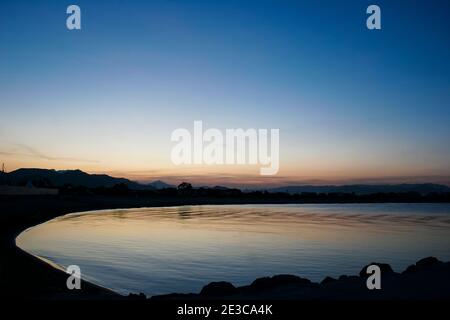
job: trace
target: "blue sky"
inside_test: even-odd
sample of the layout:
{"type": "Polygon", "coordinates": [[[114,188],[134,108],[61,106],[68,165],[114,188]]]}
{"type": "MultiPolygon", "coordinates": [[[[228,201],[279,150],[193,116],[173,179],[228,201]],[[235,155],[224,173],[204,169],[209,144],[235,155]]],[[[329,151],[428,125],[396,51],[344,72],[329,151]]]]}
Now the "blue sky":
{"type": "Polygon", "coordinates": [[[450,114],[450,22],[448,18],[450,3],[446,1],[200,1],[19,1],[0,2],[0,154],[11,170],[19,167],[80,168],[90,172],[108,172],[139,179],[178,177],[184,176],[203,181],[201,175],[238,179],[243,184],[254,178],[255,169],[233,169],[175,168],[170,163],[170,132],[179,127],[191,128],[194,120],[202,120],[210,128],[279,128],[281,140],[281,168],[279,176],[272,179],[275,183],[298,181],[375,181],[407,180],[448,182],[450,174],[449,126],[450,114]],[[82,30],[70,31],[65,28],[66,9],[69,4],[78,4],[82,11],[82,30]],[[366,9],[369,4],[379,4],[382,14],[382,30],[370,31],[365,27],[366,9]]]}

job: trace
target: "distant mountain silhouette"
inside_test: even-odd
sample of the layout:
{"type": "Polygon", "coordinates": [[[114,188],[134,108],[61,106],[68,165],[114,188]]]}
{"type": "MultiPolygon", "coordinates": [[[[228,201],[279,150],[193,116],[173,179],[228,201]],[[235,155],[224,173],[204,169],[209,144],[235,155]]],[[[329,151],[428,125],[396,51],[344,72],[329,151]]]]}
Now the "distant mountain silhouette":
{"type": "MultiPolygon", "coordinates": [[[[89,174],[80,170],[61,170],[30,168],[24,168],[8,173],[4,173],[0,172],[0,184],[19,185],[24,186],[31,182],[35,187],[59,187],[70,186],[75,187],[98,188],[103,187],[108,188],[120,185],[131,190],[159,190],[177,187],[158,180],[144,184],[124,178],[118,178],[103,174],[89,174]]],[[[431,193],[450,193],[450,187],[438,184],[427,183],[423,184],[386,184],[368,185],[364,184],[344,185],[333,185],[321,186],[307,185],[289,186],[274,188],[260,188],[257,190],[246,190],[249,191],[267,191],[271,193],[281,192],[290,194],[311,193],[340,193],[360,195],[364,195],[380,193],[400,193],[413,192],[425,195],[431,193]]],[[[211,190],[215,191],[228,192],[240,190],[223,186],[205,187],[195,188],[196,189],[211,190]]]]}
{"type": "Polygon", "coordinates": [[[221,185],[212,186],[203,185],[195,187],[197,189],[205,189],[220,190],[224,190],[222,191],[229,190],[233,189],[235,188],[231,188],[224,186],[219,186],[221,185]]]}
{"type": "Polygon", "coordinates": [[[6,174],[9,183],[17,185],[24,185],[31,181],[35,186],[56,187],[60,187],[69,185],[76,187],[80,186],[89,188],[108,187],[119,185],[124,185],[130,189],[139,190],[150,190],[155,189],[153,186],[140,184],[136,182],[123,178],[117,178],[102,174],[89,174],[79,170],[61,170],[59,171],[51,169],[36,169],[20,169],[6,174]]]}
{"type": "Polygon", "coordinates": [[[336,185],[318,186],[310,185],[290,186],[267,189],[268,192],[284,192],[292,194],[301,193],[354,193],[359,195],[379,193],[393,193],[412,192],[416,192],[421,194],[450,192],[450,187],[444,185],[428,183],[423,184],[389,184],[367,185],[363,184],[347,185],[336,185]]]}
{"type": "Polygon", "coordinates": [[[159,180],[157,180],[152,182],[151,182],[146,185],[149,186],[150,186],[156,189],[174,188],[176,187],[173,185],[168,184],[163,181],[159,180]]]}

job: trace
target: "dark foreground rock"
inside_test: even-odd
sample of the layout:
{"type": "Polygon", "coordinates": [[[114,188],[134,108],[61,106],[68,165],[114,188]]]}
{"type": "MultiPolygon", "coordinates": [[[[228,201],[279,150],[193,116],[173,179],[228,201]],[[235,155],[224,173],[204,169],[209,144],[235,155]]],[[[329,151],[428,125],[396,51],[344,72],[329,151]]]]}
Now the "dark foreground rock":
{"type": "Polygon", "coordinates": [[[155,296],[150,300],[197,299],[264,299],[287,300],[419,300],[450,299],[450,262],[444,263],[433,257],[429,257],[418,261],[414,266],[401,273],[396,273],[389,264],[381,263],[372,263],[379,266],[381,271],[381,290],[368,290],[366,284],[368,275],[366,271],[369,265],[363,267],[358,277],[343,275],[336,279],[327,276],[320,284],[294,275],[278,275],[256,279],[253,283],[247,286],[235,287],[229,282],[214,282],[207,285],[203,288],[200,294],[175,294],[155,296]]]}
{"type": "Polygon", "coordinates": [[[332,277],[328,276],[324,278],[320,283],[322,285],[323,285],[333,282],[337,281],[338,280],[332,277]]]}
{"type": "Polygon", "coordinates": [[[313,283],[308,279],[303,278],[293,275],[275,275],[272,277],[257,278],[248,288],[249,290],[257,292],[262,291],[269,290],[285,285],[289,285],[294,284],[298,286],[307,286],[313,283]]]}
{"type": "Polygon", "coordinates": [[[385,275],[393,274],[394,272],[394,271],[390,265],[386,263],[381,263],[373,262],[363,267],[359,274],[359,276],[363,278],[366,278],[371,275],[367,272],[367,268],[371,265],[375,265],[379,267],[381,271],[382,274],[385,275]]]}
{"type": "Polygon", "coordinates": [[[403,274],[408,273],[413,273],[418,271],[423,270],[429,267],[434,266],[441,264],[443,263],[436,258],[434,257],[427,257],[416,262],[416,264],[412,265],[410,265],[407,269],[402,272],[403,274]]]}
{"type": "Polygon", "coordinates": [[[221,282],[212,282],[202,288],[200,295],[207,296],[220,296],[236,294],[237,290],[232,284],[228,282],[223,281],[221,282]]]}

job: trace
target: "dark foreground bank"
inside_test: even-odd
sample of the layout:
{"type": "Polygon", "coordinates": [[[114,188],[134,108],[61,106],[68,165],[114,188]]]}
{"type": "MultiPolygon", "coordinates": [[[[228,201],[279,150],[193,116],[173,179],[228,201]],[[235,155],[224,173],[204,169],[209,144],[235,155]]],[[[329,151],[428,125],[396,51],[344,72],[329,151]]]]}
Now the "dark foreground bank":
{"type": "Polygon", "coordinates": [[[67,275],[16,247],[14,238],[25,229],[67,213],[105,209],[197,204],[272,203],[271,199],[253,201],[237,198],[202,198],[164,197],[102,196],[62,195],[58,196],[0,196],[0,289],[0,294],[3,299],[61,300],[99,300],[146,301],[150,303],[167,303],[167,301],[236,300],[318,300],[418,299],[423,300],[450,298],[450,263],[443,263],[434,258],[422,259],[402,272],[398,273],[391,269],[389,265],[380,264],[382,271],[382,290],[368,290],[366,286],[366,275],[364,267],[360,275],[342,276],[338,279],[326,278],[319,284],[293,275],[282,275],[258,279],[248,286],[236,287],[226,282],[211,283],[205,286],[200,293],[187,294],[172,294],[150,298],[140,295],[121,296],[109,290],[83,281],[81,290],[67,290],[66,285],[67,275]]]}
{"type": "Polygon", "coordinates": [[[267,203],[271,200],[257,199],[251,201],[239,198],[222,198],[198,197],[193,200],[189,197],[177,196],[160,196],[154,197],[134,195],[44,195],[18,196],[0,196],[0,297],[15,299],[19,298],[32,299],[123,299],[125,298],[109,290],[84,282],[81,290],[67,290],[66,285],[67,274],[54,268],[20,249],[15,244],[15,239],[20,233],[28,228],[65,214],[76,212],[105,209],[128,208],[178,205],[211,204],[267,203]]]}
{"type": "Polygon", "coordinates": [[[112,208],[122,208],[147,205],[138,199],[131,199],[107,197],[54,196],[0,196],[0,251],[1,255],[0,266],[0,294],[2,298],[21,299],[122,299],[121,296],[107,289],[82,281],[82,290],[67,290],[66,285],[67,274],[54,268],[15,246],[15,239],[18,234],[28,228],[67,213],[89,210],[112,208]]]}
{"type": "Polygon", "coordinates": [[[313,282],[308,279],[293,275],[277,275],[270,277],[259,278],[249,285],[235,288],[230,282],[213,282],[203,287],[199,294],[171,294],[151,297],[152,300],[182,299],[192,300],[211,299],[252,300],[364,300],[433,300],[450,299],[450,262],[443,262],[434,257],[429,257],[420,260],[399,273],[395,272],[389,264],[373,262],[371,264],[379,265],[381,272],[381,290],[369,290],[366,283],[368,279],[367,266],[363,267],[358,275],[343,275],[336,279],[329,277],[324,278],[320,283],[313,282]]]}

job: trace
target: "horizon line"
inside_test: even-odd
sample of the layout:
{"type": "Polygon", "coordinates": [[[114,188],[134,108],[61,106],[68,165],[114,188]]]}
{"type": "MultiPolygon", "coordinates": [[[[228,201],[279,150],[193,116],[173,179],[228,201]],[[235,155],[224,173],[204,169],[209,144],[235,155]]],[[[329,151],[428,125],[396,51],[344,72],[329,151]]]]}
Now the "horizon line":
{"type": "Polygon", "coordinates": [[[5,173],[7,174],[22,169],[52,170],[57,172],[70,171],[80,171],[92,175],[107,175],[114,178],[123,178],[141,184],[148,184],[153,182],[160,181],[171,185],[176,186],[183,182],[187,182],[197,187],[208,187],[221,186],[233,188],[264,188],[266,187],[275,188],[295,186],[335,186],[358,185],[385,185],[408,184],[438,184],[450,187],[450,175],[408,176],[399,176],[348,178],[334,178],[324,179],[316,178],[300,179],[290,178],[285,176],[268,178],[266,177],[254,176],[250,177],[243,175],[228,176],[214,175],[186,175],[182,176],[158,175],[148,175],[147,177],[137,178],[133,174],[120,171],[93,171],[77,169],[61,169],[30,167],[22,167],[5,173]],[[235,182],[242,178],[241,182],[235,182]],[[259,179],[260,177],[260,181],[254,181],[259,179]]]}

